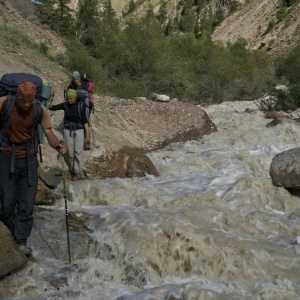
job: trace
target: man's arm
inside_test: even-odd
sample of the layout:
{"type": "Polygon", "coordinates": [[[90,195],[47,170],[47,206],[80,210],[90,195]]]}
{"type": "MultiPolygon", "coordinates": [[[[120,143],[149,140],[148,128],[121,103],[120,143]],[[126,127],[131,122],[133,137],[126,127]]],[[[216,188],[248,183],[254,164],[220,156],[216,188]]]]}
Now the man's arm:
{"type": "Polygon", "coordinates": [[[58,151],[58,153],[63,154],[65,154],[67,151],[67,147],[64,143],[60,141],[54,133],[52,129],[53,128],[49,128],[45,130],[44,131],[44,132],[47,138],[48,142],[50,146],[58,151]]]}
{"type": "Polygon", "coordinates": [[[84,150],[90,150],[90,136],[89,123],[85,123],[84,126],[85,135],[84,146],[84,150]]]}
{"type": "Polygon", "coordinates": [[[67,151],[67,146],[62,142],[60,142],[56,135],[54,133],[51,126],[51,122],[49,114],[47,110],[44,106],[42,106],[43,112],[43,117],[41,121],[41,124],[46,137],[50,146],[55,149],[61,154],[65,154],[67,151]]]}
{"type": "Polygon", "coordinates": [[[86,140],[90,141],[90,135],[89,124],[87,123],[84,124],[85,138],[86,140]]]}

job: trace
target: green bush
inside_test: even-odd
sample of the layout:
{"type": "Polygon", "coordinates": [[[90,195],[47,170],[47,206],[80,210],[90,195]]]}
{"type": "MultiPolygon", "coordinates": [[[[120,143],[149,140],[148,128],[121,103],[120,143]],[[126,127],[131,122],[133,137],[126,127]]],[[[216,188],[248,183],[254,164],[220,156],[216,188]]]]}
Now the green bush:
{"type": "Polygon", "coordinates": [[[271,19],[268,24],[268,26],[266,32],[267,33],[271,31],[275,26],[275,21],[272,19],[271,19]]]}
{"type": "Polygon", "coordinates": [[[17,28],[13,27],[11,27],[3,26],[0,30],[2,31],[2,35],[6,40],[10,42],[14,45],[16,46],[20,46],[24,44],[31,48],[38,48],[39,46],[38,44],[34,42],[26,35],[17,28]]]}
{"type": "Polygon", "coordinates": [[[300,82],[300,45],[296,47],[290,52],[286,55],[278,58],[275,64],[276,72],[277,77],[287,79],[288,83],[292,84],[300,82]]]}
{"type": "Polygon", "coordinates": [[[275,101],[275,110],[281,111],[280,110],[284,111],[293,110],[297,109],[300,105],[300,83],[295,83],[297,84],[290,85],[288,89],[275,89],[272,94],[276,100],[275,101]]]}
{"type": "Polygon", "coordinates": [[[282,21],[286,19],[288,15],[288,14],[285,8],[281,7],[283,8],[281,8],[277,11],[276,16],[279,21],[282,21]]]}
{"type": "Polygon", "coordinates": [[[251,100],[261,96],[269,89],[270,85],[274,84],[274,78],[273,71],[270,60],[262,53],[249,51],[245,47],[245,42],[240,39],[237,43],[227,46],[226,48],[221,45],[217,45],[210,42],[202,43],[198,50],[197,56],[194,60],[195,71],[197,75],[197,83],[189,89],[189,94],[192,99],[185,100],[202,103],[218,103],[223,101],[246,100],[251,100]],[[194,99],[198,96],[198,100],[194,99]]]}
{"type": "Polygon", "coordinates": [[[292,5],[300,2],[300,0],[283,0],[284,5],[286,5],[288,7],[292,6],[292,5]]]}

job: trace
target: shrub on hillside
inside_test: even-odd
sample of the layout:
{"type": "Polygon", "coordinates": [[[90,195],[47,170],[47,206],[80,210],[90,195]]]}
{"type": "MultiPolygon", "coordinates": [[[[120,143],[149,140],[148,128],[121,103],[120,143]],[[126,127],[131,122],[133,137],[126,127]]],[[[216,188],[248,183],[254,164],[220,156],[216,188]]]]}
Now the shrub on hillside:
{"type": "Polygon", "coordinates": [[[296,46],[290,53],[277,59],[275,66],[276,75],[279,80],[281,80],[287,84],[288,88],[287,90],[278,90],[273,93],[278,98],[276,108],[282,110],[295,109],[300,106],[300,45],[296,46]]]}
{"type": "Polygon", "coordinates": [[[280,111],[282,110],[283,111],[294,110],[300,107],[300,83],[298,83],[290,85],[288,89],[274,89],[271,93],[275,100],[274,110],[280,111]]]}

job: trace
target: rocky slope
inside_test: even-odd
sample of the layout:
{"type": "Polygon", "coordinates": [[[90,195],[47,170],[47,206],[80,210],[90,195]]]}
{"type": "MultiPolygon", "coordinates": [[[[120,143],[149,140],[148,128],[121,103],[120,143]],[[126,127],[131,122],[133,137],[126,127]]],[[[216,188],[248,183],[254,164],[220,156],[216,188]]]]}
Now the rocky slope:
{"type": "Polygon", "coordinates": [[[26,47],[30,42],[42,46],[44,45],[50,49],[50,51],[56,54],[65,52],[65,47],[63,42],[57,34],[35,21],[30,19],[13,7],[9,2],[4,0],[5,1],[0,1],[0,28],[1,32],[0,37],[0,74],[12,72],[24,72],[35,73],[44,78],[53,82],[59,92],[59,86],[61,86],[67,81],[68,76],[64,70],[58,67],[58,65],[43,55],[38,46],[32,47],[26,47]]]}
{"type": "MultiPolygon", "coordinates": [[[[212,11],[222,9],[225,15],[225,19],[215,30],[212,36],[212,40],[216,42],[221,42],[225,44],[234,42],[241,37],[246,40],[249,49],[265,51],[272,56],[276,56],[287,53],[299,43],[300,39],[300,32],[299,28],[300,22],[300,3],[292,6],[288,8],[283,5],[283,0],[237,0],[241,8],[233,14],[229,14],[229,10],[232,0],[210,0],[208,5],[212,11]],[[278,11],[285,12],[286,16],[280,21],[278,18],[278,11]]],[[[149,0],[142,3],[137,10],[133,12],[133,17],[137,17],[146,13],[150,4],[153,8],[155,14],[159,11],[161,2],[160,0],[149,0]]],[[[130,0],[111,0],[111,4],[117,15],[121,21],[122,11],[127,11],[130,0]]],[[[22,10],[25,15],[34,18],[30,9],[32,5],[30,0],[25,0],[20,6],[20,2],[15,0],[9,0],[17,9],[22,10]]],[[[167,13],[171,18],[179,13],[178,9],[180,2],[177,0],[167,0],[167,13]]],[[[70,7],[75,11],[78,5],[78,0],[70,0],[70,7]]],[[[50,35],[46,34],[45,39],[50,35]]]]}
{"type": "MultiPolygon", "coordinates": [[[[225,19],[215,30],[212,36],[212,40],[216,42],[220,41],[225,44],[234,42],[241,38],[246,40],[248,48],[258,50],[265,51],[272,56],[276,56],[288,53],[293,48],[300,42],[300,4],[296,4],[288,8],[283,5],[283,0],[238,0],[236,1],[242,8],[232,14],[229,14],[229,8],[233,1],[231,0],[210,0],[206,7],[214,12],[221,8],[224,11],[225,19]],[[280,21],[277,16],[280,10],[286,12],[286,16],[280,21]]],[[[140,5],[137,10],[133,13],[133,17],[137,17],[146,14],[150,3],[153,8],[154,13],[158,12],[161,4],[161,0],[149,0],[140,5]]],[[[127,11],[130,0],[111,0],[112,6],[116,12],[117,16],[121,17],[123,11],[127,11]]],[[[178,8],[181,1],[175,0],[166,0],[167,14],[172,18],[179,13],[178,8]]],[[[72,6],[75,10],[79,0],[72,0],[72,6]]]]}
{"type": "Polygon", "coordinates": [[[300,4],[297,4],[287,9],[287,16],[285,20],[279,21],[276,15],[280,8],[282,8],[282,0],[252,0],[240,10],[226,18],[215,31],[212,36],[212,41],[220,41],[225,44],[229,42],[232,43],[241,38],[245,39],[249,49],[265,51],[272,56],[276,56],[288,53],[292,49],[300,42],[300,4]],[[274,26],[270,26],[273,21],[274,26]]]}

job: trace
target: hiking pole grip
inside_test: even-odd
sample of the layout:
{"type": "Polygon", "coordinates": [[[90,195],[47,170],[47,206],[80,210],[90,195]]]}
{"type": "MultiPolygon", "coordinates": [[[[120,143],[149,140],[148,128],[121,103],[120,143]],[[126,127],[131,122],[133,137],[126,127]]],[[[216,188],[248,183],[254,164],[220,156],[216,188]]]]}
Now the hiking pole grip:
{"type": "Polygon", "coordinates": [[[62,164],[62,168],[63,184],[64,195],[65,207],[65,216],[66,222],[67,240],[68,250],[69,264],[71,264],[71,255],[70,246],[69,229],[68,213],[67,202],[67,197],[66,180],[64,164],[64,160],[63,155],[60,155],[61,160],[62,164]]]}

